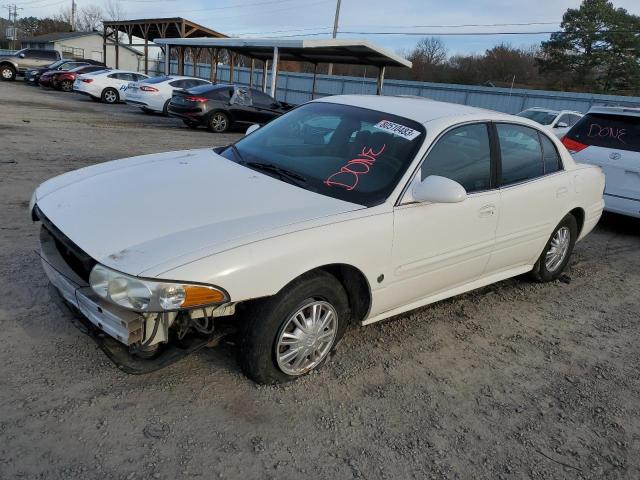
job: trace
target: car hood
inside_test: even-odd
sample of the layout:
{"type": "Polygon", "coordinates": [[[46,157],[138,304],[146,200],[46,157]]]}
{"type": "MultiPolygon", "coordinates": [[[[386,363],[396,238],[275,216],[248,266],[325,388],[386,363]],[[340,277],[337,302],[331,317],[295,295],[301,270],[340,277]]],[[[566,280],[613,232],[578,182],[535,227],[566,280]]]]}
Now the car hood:
{"type": "Polygon", "coordinates": [[[206,256],[282,232],[282,228],[307,221],[360,209],[364,207],[311,192],[249,169],[219,156],[211,149],[162,153],[109,162],[67,173],[43,183],[35,192],[38,209],[79,247],[98,262],[128,274],[139,275],[152,268],[197,253],[206,256]]]}

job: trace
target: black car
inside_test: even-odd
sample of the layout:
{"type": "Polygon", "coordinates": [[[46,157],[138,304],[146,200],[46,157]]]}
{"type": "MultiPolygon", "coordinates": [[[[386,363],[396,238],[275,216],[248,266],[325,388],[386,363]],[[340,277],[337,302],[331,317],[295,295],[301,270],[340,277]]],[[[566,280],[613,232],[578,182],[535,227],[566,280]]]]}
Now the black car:
{"type": "Polygon", "coordinates": [[[90,65],[104,66],[104,63],[95,60],[87,59],[62,59],[44,67],[27,70],[24,76],[24,81],[29,84],[37,86],[39,84],[39,80],[42,74],[49,71],[67,71],[78,67],[90,65]]]}
{"type": "Polygon", "coordinates": [[[226,131],[233,126],[253,124],[264,124],[290,110],[292,106],[286,103],[278,101],[266,94],[258,90],[229,84],[217,84],[196,87],[174,93],[168,107],[168,112],[170,116],[181,118],[186,125],[192,128],[200,126],[207,126],[212,132],[221,133],[226,131]]]}

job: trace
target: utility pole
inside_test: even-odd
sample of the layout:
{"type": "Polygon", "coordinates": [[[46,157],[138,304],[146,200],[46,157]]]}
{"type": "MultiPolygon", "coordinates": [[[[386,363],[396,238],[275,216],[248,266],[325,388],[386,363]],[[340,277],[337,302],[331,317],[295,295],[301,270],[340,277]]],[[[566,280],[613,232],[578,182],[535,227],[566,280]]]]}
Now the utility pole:
{"type": "MultiPolygon", "coordinates": [[[[334,24],[333,29],[332,38],[335,39],[337,35],[339,21],[339,17],[341,5],[341,0],[337,0],[336,9],[334,20],[334,24]]],[[[333,64],[331,62],[328,67],[328,75],[332,75],[333,68],[333,64]]]]}
{"type": "Polygon", "coordinates": [[[12,32],[11,39],[12,45],[15,49],[17,37],[17,10],[23,10],[23,8],[18,8],[16,4],[11,5],[3,5],[8,11],[8,19],[10,23],[11,21],[13,31],[12,32]]]}
{"type": "Polygon", "coordinates": [[[74,31],[76,30],[76,4],[75,0],[72,0],[71,13],[71,30],[74,31]]]}

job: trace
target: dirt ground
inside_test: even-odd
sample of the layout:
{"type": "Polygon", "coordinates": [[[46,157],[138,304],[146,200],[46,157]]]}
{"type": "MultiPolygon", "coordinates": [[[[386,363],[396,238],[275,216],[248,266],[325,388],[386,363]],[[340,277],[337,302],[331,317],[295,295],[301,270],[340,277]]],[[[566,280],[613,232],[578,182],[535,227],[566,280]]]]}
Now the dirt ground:
{"type": "Polygon", "coordinates": [[[131,376],[118,371],[89,338],[79,332],[48,297],[47,282],[36,255],[38,226],[31,223],[27,210],[31,191],[45,179],[82,166],[138,154],[225,144],[237,136],[189,130],[173,119],[145,115],[125,105],[106,106],[78,96],[5,82],[0,84],[0,442],[0,478],[92,479],[261,478],[403,479],[414,478],[561,479],[640,478],[640,222],[607,214],[593,233],[577,246],[565,278],[543,286],[519,277],[378,324],[351,330],[321,371],[283,387],[260,387],[245,378],[237,368],[233,345],[204,350],[164,370],[144,376],[131,376]]]}

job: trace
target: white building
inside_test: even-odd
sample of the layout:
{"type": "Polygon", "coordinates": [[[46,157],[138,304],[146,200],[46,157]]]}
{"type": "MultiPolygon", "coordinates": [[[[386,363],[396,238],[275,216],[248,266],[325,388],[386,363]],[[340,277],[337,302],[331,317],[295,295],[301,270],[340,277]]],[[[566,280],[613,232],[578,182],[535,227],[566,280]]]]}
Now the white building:
{"type": "Polygon", "coordinates": [[[58,32],[20,40],[22,48],[37,48],[58,50],[64,58],[85,58],[105,62],[108,67],[115,67],[115,49],[119,48],[119,68],[127,70],[140,71],[143,61],[143,53],[127,45],[121,44],[117,47],[112,41],[108,41],[106,52],[106,63],[103,57],[103,38],[101,32],[58,32]]]}

